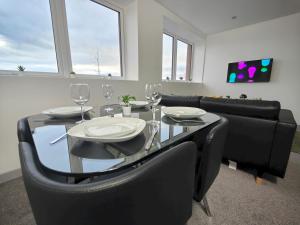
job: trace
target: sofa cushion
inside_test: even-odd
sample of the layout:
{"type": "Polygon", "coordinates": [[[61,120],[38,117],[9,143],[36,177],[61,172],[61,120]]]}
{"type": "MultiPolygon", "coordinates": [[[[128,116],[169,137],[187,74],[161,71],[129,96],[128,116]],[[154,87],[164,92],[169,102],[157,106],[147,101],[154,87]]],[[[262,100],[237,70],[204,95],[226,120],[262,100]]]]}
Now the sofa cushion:
{"type": "Polygon", "coordinates": [[[280,109],[281,107],[279,102],[277,101],[252,100],[236,99],[214,98],[207,97],[203,97],[200,101],[200,108],[210,112],[230,114],[243,116],[260,118],[274,120],[278,120],[280,109]]]}
{"type": "Polygon", "coordinates": [[[160,103],[161,105],[168,106],[180,106],[195,107],[199,108],[200,106],[200,98],[201,100],[202,96],[186,96],[168,95],[162,95],[162,99],[160,103]]]}

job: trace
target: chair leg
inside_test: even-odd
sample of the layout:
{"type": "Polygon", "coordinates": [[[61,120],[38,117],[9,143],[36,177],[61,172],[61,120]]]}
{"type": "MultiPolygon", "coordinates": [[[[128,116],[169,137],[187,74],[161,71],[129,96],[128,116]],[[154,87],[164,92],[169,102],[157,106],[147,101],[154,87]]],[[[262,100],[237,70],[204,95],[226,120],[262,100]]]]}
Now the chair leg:
{"type": "Polygon", "coordinates": [[[204,196],[202,200],[204,209],[208,217],[212,217],[212,214],[210,210],[208,202],[206,196],[204,196]]]}

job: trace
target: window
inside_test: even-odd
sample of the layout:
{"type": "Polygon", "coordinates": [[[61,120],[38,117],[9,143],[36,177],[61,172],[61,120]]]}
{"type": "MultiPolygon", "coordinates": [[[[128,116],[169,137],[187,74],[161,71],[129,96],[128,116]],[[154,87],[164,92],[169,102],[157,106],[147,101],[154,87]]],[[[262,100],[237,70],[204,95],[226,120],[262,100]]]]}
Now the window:
{"type": "Polygon", "coordinates": [[[0,70],[42,72],[58,72],[53,34],[51,17],[49,1],[45,0],[27,0],[25,4],[23,0],[8,0],[10,1],[1,0],[0,15],[0,70]]]}
{"type": "Polygon", "coordinates": [[[162,79],[164,80],[168,80],[172,78],[172,74],[173,50],[173,37],[170,36],[166,34],[163,34],[163,60],[162,64],[163,66],[162,75],[162,79]]]}
{"type": "Polygon", "coordinates": [[[43,74],[54,73],[57,75],[65,75],[74,74],[83,75],[106,76],[110,75],[118,77],[122,76],[122,47],[121,42],[122,10],[102,0],[27,0],[25,5],[23,0],[0,0],[0,74],[14,74],[19,70],[18,74],[24,71],[28,74],[43,74]]]}
{"type": "Polygon", "coordinates": [[[188,44],[183,42],[184,41],[177,40],[177,54],[176,73],[176,80],[189,80],[190,71],[191,63],[191,45],[188,44]]]}
{"type": "Polygon", "coordinates": [[[192,45],[180,40],[175,36],[167,34],[163,34],[163,58],[162,79],[165,80],[184,80],[182,81],[190,80],[192,53],[192,45]]]}
{"type": "Polygon", "coordinates": [[[76,74],[105,75],[111,74],[113,76],[121,76],[120,38],[119,19],[119,12],[118,12],[92,1],[86,0],[66,0],[66,5],[69,37],[70,41],[71,54],[73,70],[76,74]]]}

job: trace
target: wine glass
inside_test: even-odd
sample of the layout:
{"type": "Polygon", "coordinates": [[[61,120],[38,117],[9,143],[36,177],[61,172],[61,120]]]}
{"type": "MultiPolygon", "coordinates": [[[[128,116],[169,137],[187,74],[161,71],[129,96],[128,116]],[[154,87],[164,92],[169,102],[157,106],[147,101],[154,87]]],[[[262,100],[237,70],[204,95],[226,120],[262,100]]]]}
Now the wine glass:
{"type": "Polygon", "coordinates": [[[108,84],[103,84],[102,87],[103,91],[103,95],[106,100],[106,103],[107,107],[106,105],[105,110],[107,113],[113,110],[113,108],[109,106],[109,101],[112,97],[113,96],[113,92],[112,85],[108,84]]]}
{"type": "Polygon", "coordinates": [[[147,121],[152,124],[156,124],[160,122],[158,121],[156,121],[155,117],[156,107],[160,102],[162,97],[161,94],[162,89],[162,85],[159,83],[157,84],[146,84],[145,87],[145,95],[146,99],[149,103],[151,106],[152,113],[152,117],[153,117],[151,121],[147,121]]]}
{"type": "Polygon", "coordinates": [[[70,86],[71,92],[71,97],[73,101],[81,107],[81,121],[76,122],[78,123],[81,123],[85,121],[84,116],[83,108],[85,104],[89,101],[90,95],[90,89],[88,84],[84,84],[79,83],[75,84],[71,84],[70,86]]]}
{"type": "Polygon", "coordinates": [[[155,107],[159,104],[162,98],[162,85],[159,83],[155,84],[153,84],[153,89],[152,87],[153,91],[152,94],[153,102],[155,107]]]}

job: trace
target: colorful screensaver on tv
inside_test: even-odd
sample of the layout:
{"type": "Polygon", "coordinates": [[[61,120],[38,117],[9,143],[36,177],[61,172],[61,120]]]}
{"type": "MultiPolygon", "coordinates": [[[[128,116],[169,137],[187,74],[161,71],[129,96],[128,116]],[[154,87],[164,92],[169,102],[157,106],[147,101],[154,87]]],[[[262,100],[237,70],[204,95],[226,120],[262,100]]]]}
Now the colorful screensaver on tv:
{"type": "Polygon", "coordinates": [[[270,80],[273,61],[273,59],[271,58],[267,58],[265,59],[249,61],[242,61],[233,63],[229,63],[228,67],[227,82],[230,83],[244,83],[265,82],[269,82],[270,80]]]}

